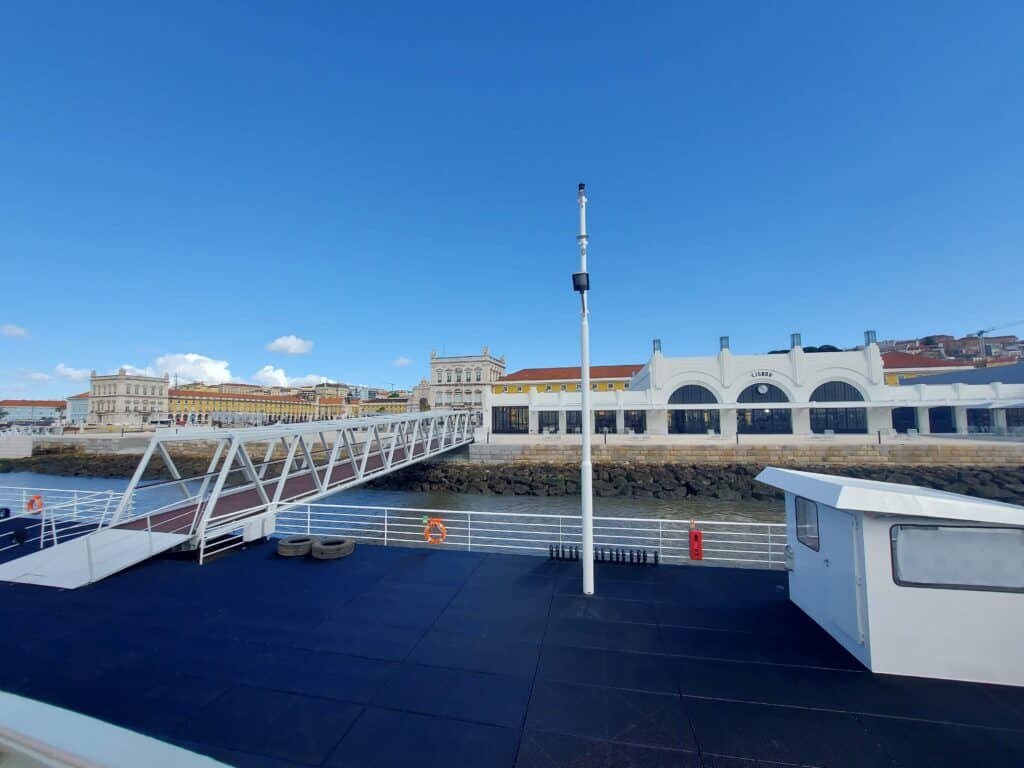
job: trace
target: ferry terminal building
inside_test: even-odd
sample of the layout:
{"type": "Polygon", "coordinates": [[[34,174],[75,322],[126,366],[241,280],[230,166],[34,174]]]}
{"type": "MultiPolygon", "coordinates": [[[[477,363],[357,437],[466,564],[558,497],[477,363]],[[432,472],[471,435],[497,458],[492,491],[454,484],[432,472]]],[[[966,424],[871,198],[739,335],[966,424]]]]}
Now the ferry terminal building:
{"type": "MultiPolygon", "coordinates": [[[[886,383],[883,361],[872,331],[866,333],[863,349],[834,352],[804,352],[799,334],[793,334],[788,353],[733,356],[727,337],[721,337],[719,354],[705,357],[664,357],[659,340],[655,340],[649,361],[641,366],[593,366],[591,430],[596,433],[734,437],[738,434],[846,434],[905,433],[914,429],[920,434],[964,434],[975,431],[1002,433],[1024,432],[1024,384],[926,384],[895,386],[886,383]]],[[[528,369],[505,376],[487,389],[483,429],[494,434],[570,434],[582,431],[578,368],[528,369]]]]}

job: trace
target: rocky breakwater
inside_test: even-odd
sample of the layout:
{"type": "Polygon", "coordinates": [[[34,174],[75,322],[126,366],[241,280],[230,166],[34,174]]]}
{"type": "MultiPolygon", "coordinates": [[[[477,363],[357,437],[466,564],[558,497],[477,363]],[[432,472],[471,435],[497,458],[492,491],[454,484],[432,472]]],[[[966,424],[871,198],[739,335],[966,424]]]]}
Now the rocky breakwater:
{"type": "MultiPolygon", "coordinates": [[[[777,498],[782,494],[754,479],[764,466],[753,464],[660,464],[598,463],[593,468],[593,489],[596,496],[677,499],[693,496],[726,500],[777,498]]],[[[551,496],[579,494],[579,467],[570,463],[536,463],[482,464],[458,461],[442,461],[415,465],[374,482],[371,487],[396,490],[437,491],[477,494],[551,496]]],[[[1024,505],[1024,467],[893,466],[889,465],[848,466],[806,465],[795,469],[921,486],[1011,503],[1024,505]]]]}

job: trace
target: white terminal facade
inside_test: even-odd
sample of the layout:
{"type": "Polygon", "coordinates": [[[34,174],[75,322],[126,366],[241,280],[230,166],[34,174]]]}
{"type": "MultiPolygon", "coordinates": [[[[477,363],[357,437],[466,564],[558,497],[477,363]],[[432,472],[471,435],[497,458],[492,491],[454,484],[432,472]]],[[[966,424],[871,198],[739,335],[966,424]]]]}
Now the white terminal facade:
{"type": "MultiPolygon", "coordinates": [[[[975,423],[992,425],[996,431],[1011,432],[1024,428],[1024,384],[964,384],[891,386],[885,383],[882,358],[872,331],[866,334],[864,347],[853,351],[805,353],[798,334],[793,335],[788,353],[737,356],[730,352],[728,337],[721,337],[719,354],[705,357],[665,357],[658,339],[649,359],[619,387],[603,384],[598,376],[592,383],[591,431],[602,433],[734,437],[738,434],[873,434],[877,432],[968,433],[975,423]]],[[[503,378],[487,390],[483,428],[494,434],[561,434],[581,431],[579,386],[551,384],[549,374],[540,373],[535,384],[516,373],[503,378]]],[[[579,382],[578,369],[564,380],[579,382]]]]}

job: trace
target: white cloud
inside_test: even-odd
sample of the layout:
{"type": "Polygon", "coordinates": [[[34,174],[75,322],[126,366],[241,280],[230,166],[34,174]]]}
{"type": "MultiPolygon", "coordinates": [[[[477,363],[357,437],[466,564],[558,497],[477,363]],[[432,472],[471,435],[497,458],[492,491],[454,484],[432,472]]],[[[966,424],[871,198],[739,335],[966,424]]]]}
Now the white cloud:
{"type": "Polygon", "coordinates": [[[156,376],[158,375],[152,366],[148,366],[141,368],[130,364],[126,364],[121,366],[128,375],[149,376],[156,376]]]}
{"type": "Polygon", "coordinates": [[[410,366],[412,362],[410,358],[403,356],[399,356],[392,361],[392,366],[402,368],[410,366]]]}
{"type": "Polygon", "coordinates": [[[89,379],[91,372],[87,369],[78,369],[67,366],[63,363],[59,363],[55,368],[56,373],[61,376],[73,380],[79,381],[89,379]]]}
{"type": "Polygon", "coordinates": [[[289,379],[290,385],[293,386],[309,386],[321,383],[326,383],[329,379],[324,376],[315,374],[307,374],[307,375],[289,379]]]}
{"type": "Polygon", "coordinates": [[[0,335],[7,337],[24,337],[28,335],[27,329],[14,324],[8,323],[6,324],[0,325],[0,335]]]}
{"type": "Polygon", "coordinates": [[[280,352],[285,354],[294,355],[308,354],[312,351],[314,343],[310,340],[302,339],[294,335],[285,335],[277,338],[265,346],[267,350],[273,352],[280,352]]]}
{"type": "Polygon", "coordinates": [[[176,375],[181,379],[187,381],[202,381],[209,384],[225,383],[234,379],[231,373],[228,361],[215,359],[195,353],[176,354],[166,354],[156,358],[153,368],[141,369],[134,369],[128,366],[124,366],[131,371],[147,372],[149,376],[153,375],[152,371],[167,372],[173,380],[176,375]]]}
{"type": "Polygon", "coordinates": [[[43,372],[30,372],[27,377],[33,381],[42,382],[50,381],[52,377],[48,374],[43,372]]]}
{"type": "Polygon", "coordinates": [[[288,376],[283,368],[275,368],[269,364],[264,366],[251,377],[253,382],[265,386],[291,386],[295,387],[311,385],[327,381],[326,377],[315,374],[310,374],[293,378],[288,376]]]}

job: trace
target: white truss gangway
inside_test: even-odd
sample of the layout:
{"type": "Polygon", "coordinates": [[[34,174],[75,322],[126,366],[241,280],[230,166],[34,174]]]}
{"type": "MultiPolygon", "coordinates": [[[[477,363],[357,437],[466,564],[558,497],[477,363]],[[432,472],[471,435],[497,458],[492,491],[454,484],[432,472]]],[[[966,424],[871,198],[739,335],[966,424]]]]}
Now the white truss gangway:
{"type": "Polygon", "coordinates": [[[474,411],[431,411],[415,413],[232,429],[194,427],[157,429],[117,506],[90,518],[69,520],[54,511],[41,527],[40,550],[0,565],[0,580],[67,588],[87,585],[169,549],[198,549],[200,563],[210,556],[274,532],[276,515],[297,504],[312,502],[473,442],[474,411]],[[205,474],[183,476],[172,455],[185,448],[192,455],[210,456],[205,474]],[[143,479],[155,456],[161,461],[171,479],[143,484],[143,479]],[[167,501],[169,491],[178,498],[167,501]]]}

